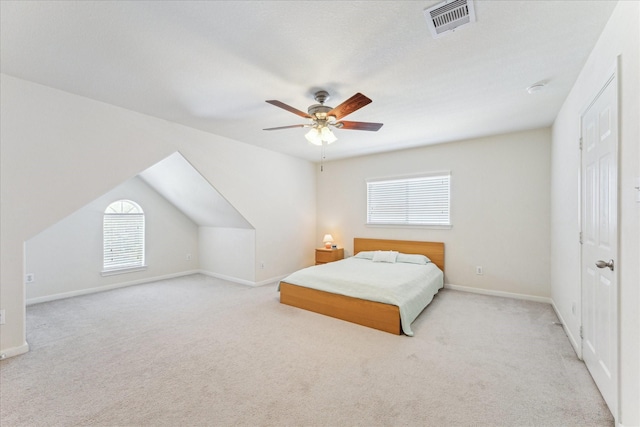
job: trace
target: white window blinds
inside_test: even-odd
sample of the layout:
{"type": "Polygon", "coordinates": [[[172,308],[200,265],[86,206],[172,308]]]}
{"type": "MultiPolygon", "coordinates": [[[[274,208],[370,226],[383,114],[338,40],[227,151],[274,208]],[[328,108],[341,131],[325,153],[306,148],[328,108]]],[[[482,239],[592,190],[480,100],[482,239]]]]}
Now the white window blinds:
{"type": "Polygon", "coordinates": [[[142,209],[132,201],[120,200],[109,205],[104,214],[103,225],[104,256],[103,267],[104,271],[110,271],[140,267],[144,266],[144,250],[145,218],[142,209]]]}
{"type": "Polygon", "coordinates": [[[399,179],[371,181],[367,182],[367,224],[394,225],[429,225],[446,226],[450,225],[450,174],[445,174],[399,179]]]}

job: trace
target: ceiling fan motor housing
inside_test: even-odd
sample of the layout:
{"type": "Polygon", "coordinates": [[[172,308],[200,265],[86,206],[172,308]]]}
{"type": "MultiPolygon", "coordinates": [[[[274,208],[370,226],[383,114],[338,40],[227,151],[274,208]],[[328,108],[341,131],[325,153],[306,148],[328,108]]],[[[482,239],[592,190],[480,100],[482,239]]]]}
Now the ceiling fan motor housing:
{"type": "Polygon", "coordinates": [[[312,116],[314,120],[319,121],[324,121],[328,120],[327,113],[333,109],[333,107],[325,106],[324,104],[329,98],[329,93],[324,90],[320,90],[315,93],[314,99],[320,104],[311,105],[308,109],[308,113],[312,116]]]}
{"type": "Polygon", "coordinates": [[[328,120],[327,113],[333,109],[332,107],[327,106],[320,104],[314,104],[308,108],[308,112],[314,119],[319,120],[328,120]]]}

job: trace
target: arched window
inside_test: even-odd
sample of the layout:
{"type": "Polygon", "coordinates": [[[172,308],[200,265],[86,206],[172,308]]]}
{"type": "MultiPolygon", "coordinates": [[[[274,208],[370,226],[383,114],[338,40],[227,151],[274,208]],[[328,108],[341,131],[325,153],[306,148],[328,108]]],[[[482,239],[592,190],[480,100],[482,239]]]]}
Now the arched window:
{"type": "Polygon", "coordinates": [[[103,268],[105,273],[121,270],[144,267],[145,250],[145,220],[144,213],[140,206],[131,200],[119,200],[110,204],[105,211],[103,222],[103,233],[104,249],[103,268]]]}

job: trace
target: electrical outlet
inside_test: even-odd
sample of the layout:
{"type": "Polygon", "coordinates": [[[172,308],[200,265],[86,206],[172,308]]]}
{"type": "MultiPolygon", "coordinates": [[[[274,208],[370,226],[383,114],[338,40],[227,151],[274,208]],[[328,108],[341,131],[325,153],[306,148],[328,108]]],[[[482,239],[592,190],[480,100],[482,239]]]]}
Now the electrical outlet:
{"type": "Polygon", "coordinates": [[[35,277],[33,273],[29,273],[31,274],[26,274],[25,278],[25,282],[28,283],[33,283],[35,281],[35,277]]]}
{"type": "Polygon", "coordinates": [[[483,267],[481,266],[476,266],[476,275],[483,275],[483,267]]]}
{"type": "Polygon", "coordinates": [[[192,257],[192,255],[188,253],[187,255],[186,253],[185,259],[188,261],[190,261],[192,257]]]}
{"type": "Polygon", "coordinates": [[[0,309],[0,325],[5,324],[5,311],[4,309],[0,309]]]}
{"type": "Polygon", "coordinates": [[[262,261],[261,262],[260,268],[263,269],[265,268],[265,263],[266,262],[262,261]]]}

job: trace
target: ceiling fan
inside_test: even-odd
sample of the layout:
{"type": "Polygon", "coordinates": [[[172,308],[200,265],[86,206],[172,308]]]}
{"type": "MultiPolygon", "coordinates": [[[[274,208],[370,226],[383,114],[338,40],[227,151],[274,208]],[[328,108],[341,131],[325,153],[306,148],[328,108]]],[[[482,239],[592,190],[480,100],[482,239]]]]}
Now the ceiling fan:
{"type": "Polygon", "coordinates": [[[379,123],[348,121],[340,120],[344,117],[354,112],[372,102],[372,100],[360,93],[356,94],[336,107],[325,106],[324,104],[329,98],[329,92],[321,90],[316,92],[314,98],[319,103],[310,106],[307,113],[276,100],[267,100],[266,102],[286,110],[304,118],[310,119],[311,123],[269,128],[262,130],[276,130],[292,128],[308,127],[312,128],[305,136],[307,140],[313,144],[318,145],[329,144],[337,140],[330,127],[334,127],[339,129],[354,130],[377,131],[384,125],[379,123]]]}

